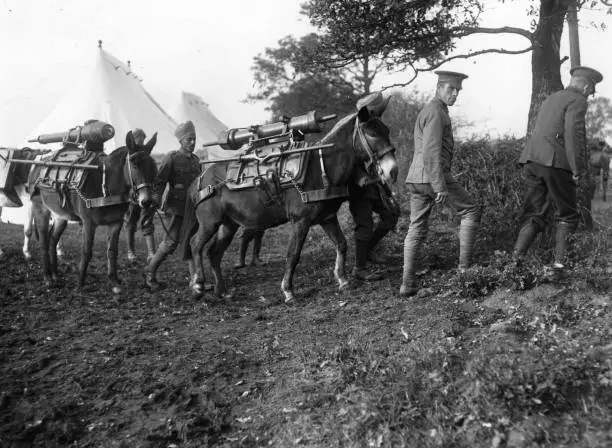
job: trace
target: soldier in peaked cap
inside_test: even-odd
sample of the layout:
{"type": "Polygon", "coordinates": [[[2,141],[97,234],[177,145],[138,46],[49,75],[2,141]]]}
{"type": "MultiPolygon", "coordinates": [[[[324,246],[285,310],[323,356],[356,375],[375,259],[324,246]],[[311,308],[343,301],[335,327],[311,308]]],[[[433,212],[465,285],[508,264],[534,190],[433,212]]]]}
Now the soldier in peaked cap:
{"type": "MultiPolygon", "coordinates": [[[[145,281],[150,290],[157,290],[160,286],[156,278],[156,272],[161,264],[177,247],[180,235],[187,192],[190,185],[201,173],[200,159],[193,153],[195,148],[196,136],[195,127],[191,121],[186,121],[177,127],[175,134],[180,144],[180,149],[167,154],[162,161],[155,183],[156,191],[160,192],[167,188],[167,193],[161,208],[166,214],[170,216],[170,220],[166,235],[154,256],[145,270],[145,281]]],[[[190,275],[195,272],[193,261],[189,261],[190,275]]]]}
{"type": "MultiPolygon", "coordinates": [[[[367,261],[380,264],[388,263],[392,260],[383,254],[376,251],[375,247],[395,226],[399,217],[399,209],[394,206],[394,201],[382,187],[380,179],[371,175],[360,164],[355,167],[353,176],[349,183],[349,208],[355,224],[354,233],[356,253],[353,274],[355,278],[366,281],[374,281],[382,278],[379,274],[367,272],[367,261]],[[375,229],[374,226],[373,213],[378,214],[380,219],[375,229]]],[[[366,106],[371,114],[381,116],[388,104],[390,96],[385,99],[380,92],[373,92],[359,99],[356,104],[357,111],[366,106]]]]}
{"type": "Polygon", "coordinates": [[[523,221],[514,249],[514,257],[519,262],[539,232],[543,230],[547,224],[546,219],[549,201],[555,204],[555,246],[552,277],[557,279],[564,272],[569,236],[576,230],[580,217],[577,207],[576,190],[577,182],[587,174],[587,154],[585,122],[588,96],[594,94],[596,84],[602,81],[602,74],[592,68],[579,66],[570,69],[571,79],[568,87],[552,94],[543,102],[537,117],[534,129],[519,160],[523,167],[523,174],[527,187],[524,198],[523,221]]]}
{"type": "MultiPolygon", "coordinates": [[[[154,220],[155,212],[154,206],[143,209],[136,203],[130,200],[129,208],[124,217],[124,224],[126,231],[127,249],[127,258],[130,263],[135,262],[137,258],[135,251],[135,234],[139,221],[142,234],[144,237],[147,248],[147,261],[151,260],[155,254],[154,220]]],[[[157,141],[157,132],[145,145],[146,134],[141,128],[136,128],[126,135],[126,143],[128,146],[132,145],[138,151],[145,151],[150,152],[157,141]],[[127,141],[131,138],[131,142],[127,141]]]]}
{"type": "Polygon", "coordinates": [[[435,204],[446,205],[461,216],[459,235],[460,250],[459,261],[459,271],[468,268],[471,264],[474,243],[481,216],[481,208],[472,197],[454,178],[451,173],[451,167],[454,149],[454,141],[448,107],[453,105],[462,87],[462,81],[468,77],[464,74],[448,71],[437,71],[438,79],[435,97],[423,109],[417,117],[414,130],[414,156],[406,180],[411,196],[410,202],[411,208],[409,229],[404,242],[404,256],[403,277],[399,295],[406,297],[415,294],[418,290],[415,283],[415,270],[421,246],[427,235],[429,216],[435,204]]]}

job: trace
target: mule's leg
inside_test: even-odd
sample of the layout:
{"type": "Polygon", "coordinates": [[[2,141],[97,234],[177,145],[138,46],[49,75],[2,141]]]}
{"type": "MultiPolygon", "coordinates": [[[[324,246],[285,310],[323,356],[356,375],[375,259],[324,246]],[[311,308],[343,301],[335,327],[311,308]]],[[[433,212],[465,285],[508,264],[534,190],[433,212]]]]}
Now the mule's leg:
{"type": "Polygon", "coordinates": [[[58,255],[57,250],[57,246],[61,237],[67,226],[67,221],[65,220],[55,218],[53,222],[50,233],[49,248],[49,255],[52,275],[55,281],[58,277],[58,265],[57,261],[58,255]]]}
{"type": "Polygon", "coordinates": [[[294,296],[293,291],[293,275],[300,258],[301,252],[310,227],[310,222],[304,219],[292,223],[292,234],[288,245],[284,275],[282,280],[281,287],[282,291],[285,296],[285,302],[289,302],[293,300],[294,296]]]}
{"type": "Polygon", "coordinates": [[[83,220],[82,236],[81,259],[79,269],[79,275],[78,286],[81,287],[84,285],[87,269],[92,256],[93,245],[95,234],[95,224],[90,220],[83,220]]]}
{"type": "MultiPolygon", "coordinates": [[[[56,254],[58,258],[62,258],[64,254],[63,244],[61,239],[60,237],[57,241],[56,248],[56,254]]],[[[52,218],[51,229],[51,233],[53,233],[53,229],[55,225],[55,218],[52,218]]],[[[65,229],[65,227],[62,232],[62,234],[65,229]]],[[[67,221],[66,224],[67,226],[67,221]]]]}
{"type": "Polygon", "coordinates": [[[233,238],[239,227],[239,225],[233,222],[229,222],[221,225],[218,230],[215,239],[208,249],[208,258],[209,258],[215,282],[215,295],[225,298],[227,300],[231,298],[231,296],[227,294],[221,268],[221,262],[223,255],[233,238]]]}
{"type": "Polygon", "coordinates": [[[41,197],[35,197],[33,200],[33,212],[36,222],[36,226],[43,269],[43,274],[44,282],[47,286],[51,286],[53,283],[52,276],[49,253],[49,224],[50,212],[43,206],[41,197]]]}
{"type": "Polygon", "coordinates": [[[345,274],[345,269],[347,250],[348,245],[336,215],[331,218],[320,225],[334,244],[336,249],[336,258],[334,270],[334,275],[339,285],[340,290],[346,288],[349,283],[345,274]]]}
{"type": "Polygon", "coordinates": [[[30,242],[32,235],[34,220],[32,203],[28,200],[23,206],[25,209],[24,234],[24,240],[22,250],[25,260],[29,260],[33,257],[29,249],[30,242]]]}
{"type": "Polygon", "coordinates": [[[124,221],[119,221],[119,222],[112,224],[107,227],[107,274],[112,286],[113,293],[117,294],[121,292],[120,281],[117,275],[117,267],[118,249],[120,232],[124,221]]]}

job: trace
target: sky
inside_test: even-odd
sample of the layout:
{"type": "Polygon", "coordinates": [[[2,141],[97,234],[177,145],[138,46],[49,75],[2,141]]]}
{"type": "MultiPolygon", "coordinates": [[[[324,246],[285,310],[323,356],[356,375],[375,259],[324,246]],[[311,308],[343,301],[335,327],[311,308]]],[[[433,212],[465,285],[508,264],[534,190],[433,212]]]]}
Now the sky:
{"type": "MultiPolygon", "coordinates": [[[[313,30],[305,17],[299,14],[301,0],[0,0],[0,58],[3,68],[0,72],[0,146],[20,145],[78,80],[91,71],[99,39],[103,41],[103,47],[120,60],[131,61],[132,69],[143,81],[143,85],[168,112],[178,103],[181,91],[193,92],[203,98],[217,117],[231,128],[265,122],[269,117],[265,103],[245,104],[246,95],[255,91],[251,69],[254,57],[289,34],[299,37],[313,30]]],[[[530,53],[521,56],[493,55],[450,62],[441,69],[461,71],[469,75],[452,113],[476,124],[470,131],[480,134],[488,133],[494,136],[524,134],[531,89],[530,53]]],[[[598,87],[598,95],[612,97],[612,58],[607,56],[612,42],[612,17],[601,11],[584,10],[581,14],[580,38],[582,63],[598,69],[604,74],[604,80],[598,87]],[[603,31],[592,28],[590,21],[606,21],[611,28],[603,31]]],[[[482,26],[508,25],[528,27],[530,18],[526,14],[528,0],[505,2],[487,0],[488,8],[483,16],[482,26]]],[[[488,35],[463,39],[456,51],[481,48],[493,44],[510,49],[521,49],[527,44],[523,38],[505,35],[495,36],[488,35]]],[[[425,73],[404,90],[432,93],[436,82],[435,74],[425,73]]],[[[379,77],[374,85],[376,89],[410,79],[411,73],[396,73],[379,77]]],[[[567,31],[563,33],[561,55],[568,55],[567,31]]],[[[569,61],[562,68],[565,83],[568,79],[569,61]]]]}

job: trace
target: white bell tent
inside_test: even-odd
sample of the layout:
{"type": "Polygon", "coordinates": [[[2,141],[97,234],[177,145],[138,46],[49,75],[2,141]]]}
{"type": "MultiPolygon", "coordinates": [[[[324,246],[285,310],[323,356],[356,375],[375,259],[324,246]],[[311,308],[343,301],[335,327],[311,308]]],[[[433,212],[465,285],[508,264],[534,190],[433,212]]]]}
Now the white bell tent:
{"type": "MultiPolygon", "coordinates": [[[[177,143],[173,133],[177,124],[144,88],[138,76],[132,72],[129,63],[125,64],[103,49],[100,41],[98,47],[98,56],[91,73],[75,83],[74,87],[47,117],[30,133],[29,138],[35,138],[41,134],[63,132],[80,125],[89,119],[97,119],[111,124],[115,129],[115,136],[104,144],[105,152],[110,152],[116,148],[125,145],[125,137],[128,131],[137,128],[143,129],[149,138],[158,131],[158,140],[153,152],[157,154],[164,153],[177,149],[177,143]]],[[[60,145],[43,145],[53,148],[60,145]]]]}
{"type": "MultiPolygon", "coordinates": [[[[187,92],[182,92],[180,100],[172,115],[178,124],[188,120],[192,121],[196,130],[196,148],[201,148],[201,144],[218,140],[219,133],[229,128],[215,116],[210,109],[208,104],[199,96],[195,94],[187,92]]],[[[207,156],[208,160],[220,160],[230,157],[234,155],[232,151],[227,151],[218,146],[211,146],[207,148],[207,156]]]]}

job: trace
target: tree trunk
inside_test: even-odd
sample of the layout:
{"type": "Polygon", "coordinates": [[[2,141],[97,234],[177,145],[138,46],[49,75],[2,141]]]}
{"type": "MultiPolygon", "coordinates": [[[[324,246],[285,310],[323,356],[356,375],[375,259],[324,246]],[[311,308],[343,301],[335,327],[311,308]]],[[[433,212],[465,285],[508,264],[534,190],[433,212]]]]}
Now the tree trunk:
{"type": "Polygon", "coordinates": [[[567,0],[540,0],[540,8],[539,21],[534,34],[532,57],[532,90],[527,129],[527,138],[531,135],[541,104],[551,93],[563,89],[560,70],[561,63],[560,56],[560,43],[563,30],[565,16],[568,8],[567,0]]]}

